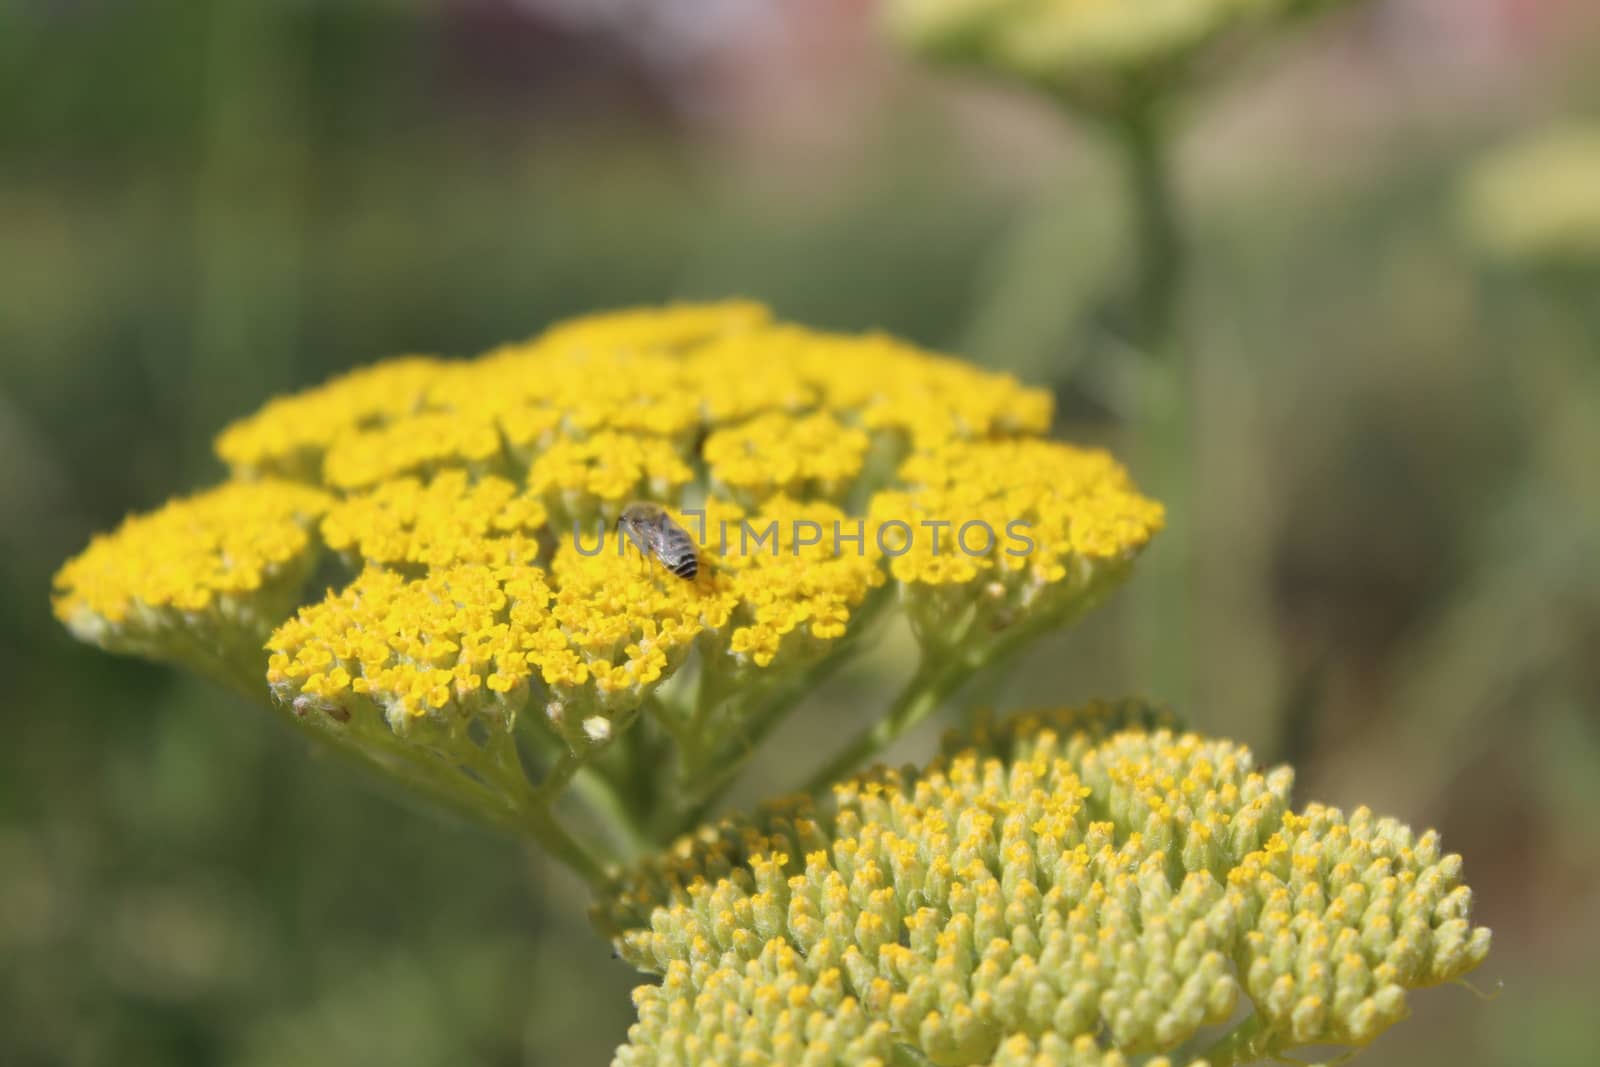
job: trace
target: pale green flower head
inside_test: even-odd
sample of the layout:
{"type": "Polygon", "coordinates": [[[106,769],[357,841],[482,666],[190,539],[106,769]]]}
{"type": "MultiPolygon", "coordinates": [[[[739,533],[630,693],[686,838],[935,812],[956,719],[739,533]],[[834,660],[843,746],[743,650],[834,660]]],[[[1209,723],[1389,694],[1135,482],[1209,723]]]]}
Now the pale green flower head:
{"type": "Polygon", "coordinates": [[[1259,768],[1243,746],[1174,730],[1167,718],[1136,703],[1021,716],[950,741],[947,755],[920,771],[878,771],[836,786],[827,803],[794,800],[706,828],[619,879],[596,915],[626,960],[663,979],[634,993],[640,1019],[614,1061],[620,1067],[762,1063],[786,1064],[1093,1065],[1248,1062],[1309,1045],[1364,1046],[1406,1015],[1411,991],[1459,978],[1485,959],[1491,934],[1470,922],[1471,891],[1461,882],[1461,857],[1443,854],[1437,833],[1417,834],[1395,820],[1313,804],[1294,810],[1289,768],[1259,768]]]}
{"type": "Polygon", "coordinates": [[[1471,243],[1488,258],[1517,266],[1600,264],[1600,123],[1571,122],[1548,127],[1488,154],[1469,171],[1460,188],[1458,204],[1461,226],[1471,243]]]}
{"type": "Polygon", "coordinates": [[[1132,97],[1147,96],[1180,77],[1224,37],[1258,29],[1332,0],[887,0],[887,21],[892,36],[911,52],[931,58],[981,68],[1034,84],[1094,110],[1115,111],[1132,97]]]}

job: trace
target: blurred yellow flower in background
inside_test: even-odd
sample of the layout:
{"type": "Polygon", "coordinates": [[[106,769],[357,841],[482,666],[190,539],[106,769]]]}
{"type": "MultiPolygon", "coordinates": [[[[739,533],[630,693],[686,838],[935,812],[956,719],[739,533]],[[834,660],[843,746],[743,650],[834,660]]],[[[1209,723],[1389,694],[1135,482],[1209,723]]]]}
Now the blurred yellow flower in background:
{"type": "Polygon", "coordinates": [[[1467,174],[1460,189],[1458,206],[1463,230],[1476,247],[1490,258],[1517,265],[1600,262],[1600,124],[1572,123],[1545,128],[1486,155],[1467,174]]]}

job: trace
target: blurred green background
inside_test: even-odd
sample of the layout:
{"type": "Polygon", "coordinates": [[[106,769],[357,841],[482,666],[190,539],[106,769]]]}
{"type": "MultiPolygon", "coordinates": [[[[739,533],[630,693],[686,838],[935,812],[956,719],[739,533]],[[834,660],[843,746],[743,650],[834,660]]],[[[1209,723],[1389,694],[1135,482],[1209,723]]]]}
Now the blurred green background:
{"type": "MultiPolygon", "coordinates": [[[[343,0],[0,0],[0,677],[7,679],[0,761],[0,1064],[601,1064],[628,1025],[633,974],[587,931],[578,887],[516,845],[415,810],[320,761],[264,713],[176,673],[76,646],[48,615],[49,575],[95,531],[218,475],[210,436],[272,395],[398,351],[470,354],[575,312],[676,298],[749,295],[816,327],[883,327],[1056,387],[1063,435],[1132,450],[1118,344],[1093,311],[1124,270],[1123,205],[1103,148],[1028,98],[898,61],[876,35],[871,4],[846,0],[343,0]]],[[[1600,24],[1587,0],[1386,0],[1349,10],[1254,56],[1192,103],[1181,150],[1183,203],[1192,231],[1193,611],[1194,724],[1297,764],[1300,795],[1436,826],[1461,854],[1497,949],[1475,979],[1495,1000],[1453,987],[1416,996],[1417,1015],[1364,1054],[1366,1064],[1590,1064],[1600,1049],[1600,402],[1600,272],[1522,273],[1479,265],[1458,234],[1451,200],[1462,169],[1497,142],[1562,115],[1600,115],[1600,24]]],[[[1139,692],[1146,620],[1127,594],[1011,671],[995,698],[1015,706],[1139,692]]],[[[794,744],[860,715],[892,686],[893,655],[834,686],[794,724],[794,744]]]]}

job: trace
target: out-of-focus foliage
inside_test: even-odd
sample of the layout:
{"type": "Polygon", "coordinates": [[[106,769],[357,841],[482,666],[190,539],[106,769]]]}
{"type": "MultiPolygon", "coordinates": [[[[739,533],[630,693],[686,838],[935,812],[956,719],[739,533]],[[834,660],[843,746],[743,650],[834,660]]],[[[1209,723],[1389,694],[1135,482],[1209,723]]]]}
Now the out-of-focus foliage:
{"type": "MultiPolygon", "coordinates": [[[[783,316],[842,330],[881,327],[945,350],[970,351],[969,330],[995,365],[1056,386],[1063,431],[1117,444],[1122,407],[1116,340],[1081,311],[1121,254],[1103,231],[1115,197],[1090,149],[993,102],[906,88],[870,97],[876,53],[832,44],[825,76],[795,80],[791,94],[721,91],[703,67],[664,84],[606,39],[567,34],[503,6],[403,4],[8,3],[0,15],[0,499],[0,670],[7,682],[0,766],[0,1060],[8,1064],[345,1064],[375,1052],[394,1063],[601,1063],[625,1037],[634,975],[577,921],[582,896],[547,868],[511,862],[503,842],[420,814],[316,761],[271,721],[169,671],[87,653],[46,618],[51,571],[96,531],[222,473],[208,451],[216,431],[262,402],[394,351],[469,353],[595,307],[736,294],[768,300],[783,316]],[[840,84],[864,95],[848,107],[821,93],[840,84]],[[1014,313],[1003,330],[986,310],[996,298],[1014,313]]],[[[1541,279],[1480,271],[1462,257],[1450,192],[1466,169],[1537,110],[1600,106],[1578,76],[1600,53],[1592,34],[1518,60],[1519,84],[1486,67],[1453,81],[1437,60],[1475,37],[1424,33],[1488,5],[1407,1],[1323,39],[1315,71],[1218,104],[1186,144],[1186,206],[1198,229],[1196,424],[1196,726],[1295,764],[1304,794],[1436,826],[1473,871],[1478,920],[1496,930],[1496,955],[1477,980],[1506,990],[1488,1005],[1447,987],[1364,1054],[1370,1064],[1586,1066],[1595,1048],[1600,855],[1596,847],[1600,609],[1593,539],[1573,517],[1596,512],[1593,304],[1550,299],[1541,279]],[[1484,107],[1465,89],[1488,82],[1517,108],[1484,107]]],[[[1054,704],[1140,687],[1127,666],[1143,639],[1117,604],[993,682],[997,702],[1054,704]]],[[[835,739],[905,663],[892,653],[832,686],[778,747],[835,739]]]]}

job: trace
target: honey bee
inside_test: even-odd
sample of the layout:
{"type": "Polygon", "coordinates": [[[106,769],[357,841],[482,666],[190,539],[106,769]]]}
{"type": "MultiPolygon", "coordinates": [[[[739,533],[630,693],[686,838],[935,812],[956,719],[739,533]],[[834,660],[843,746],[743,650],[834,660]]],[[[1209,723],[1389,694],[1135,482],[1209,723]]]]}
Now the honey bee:
{"type": "Polygon", "coordinates": [[[694,543],[688,533],[669,516],[664,508],[652,503],[632,503],[623,510],[617,520],[617,529],[627,536],[644,557],[655,556],[669,572],[682,579],[691,580],[698,574],[699,562],[694,543]]]}

